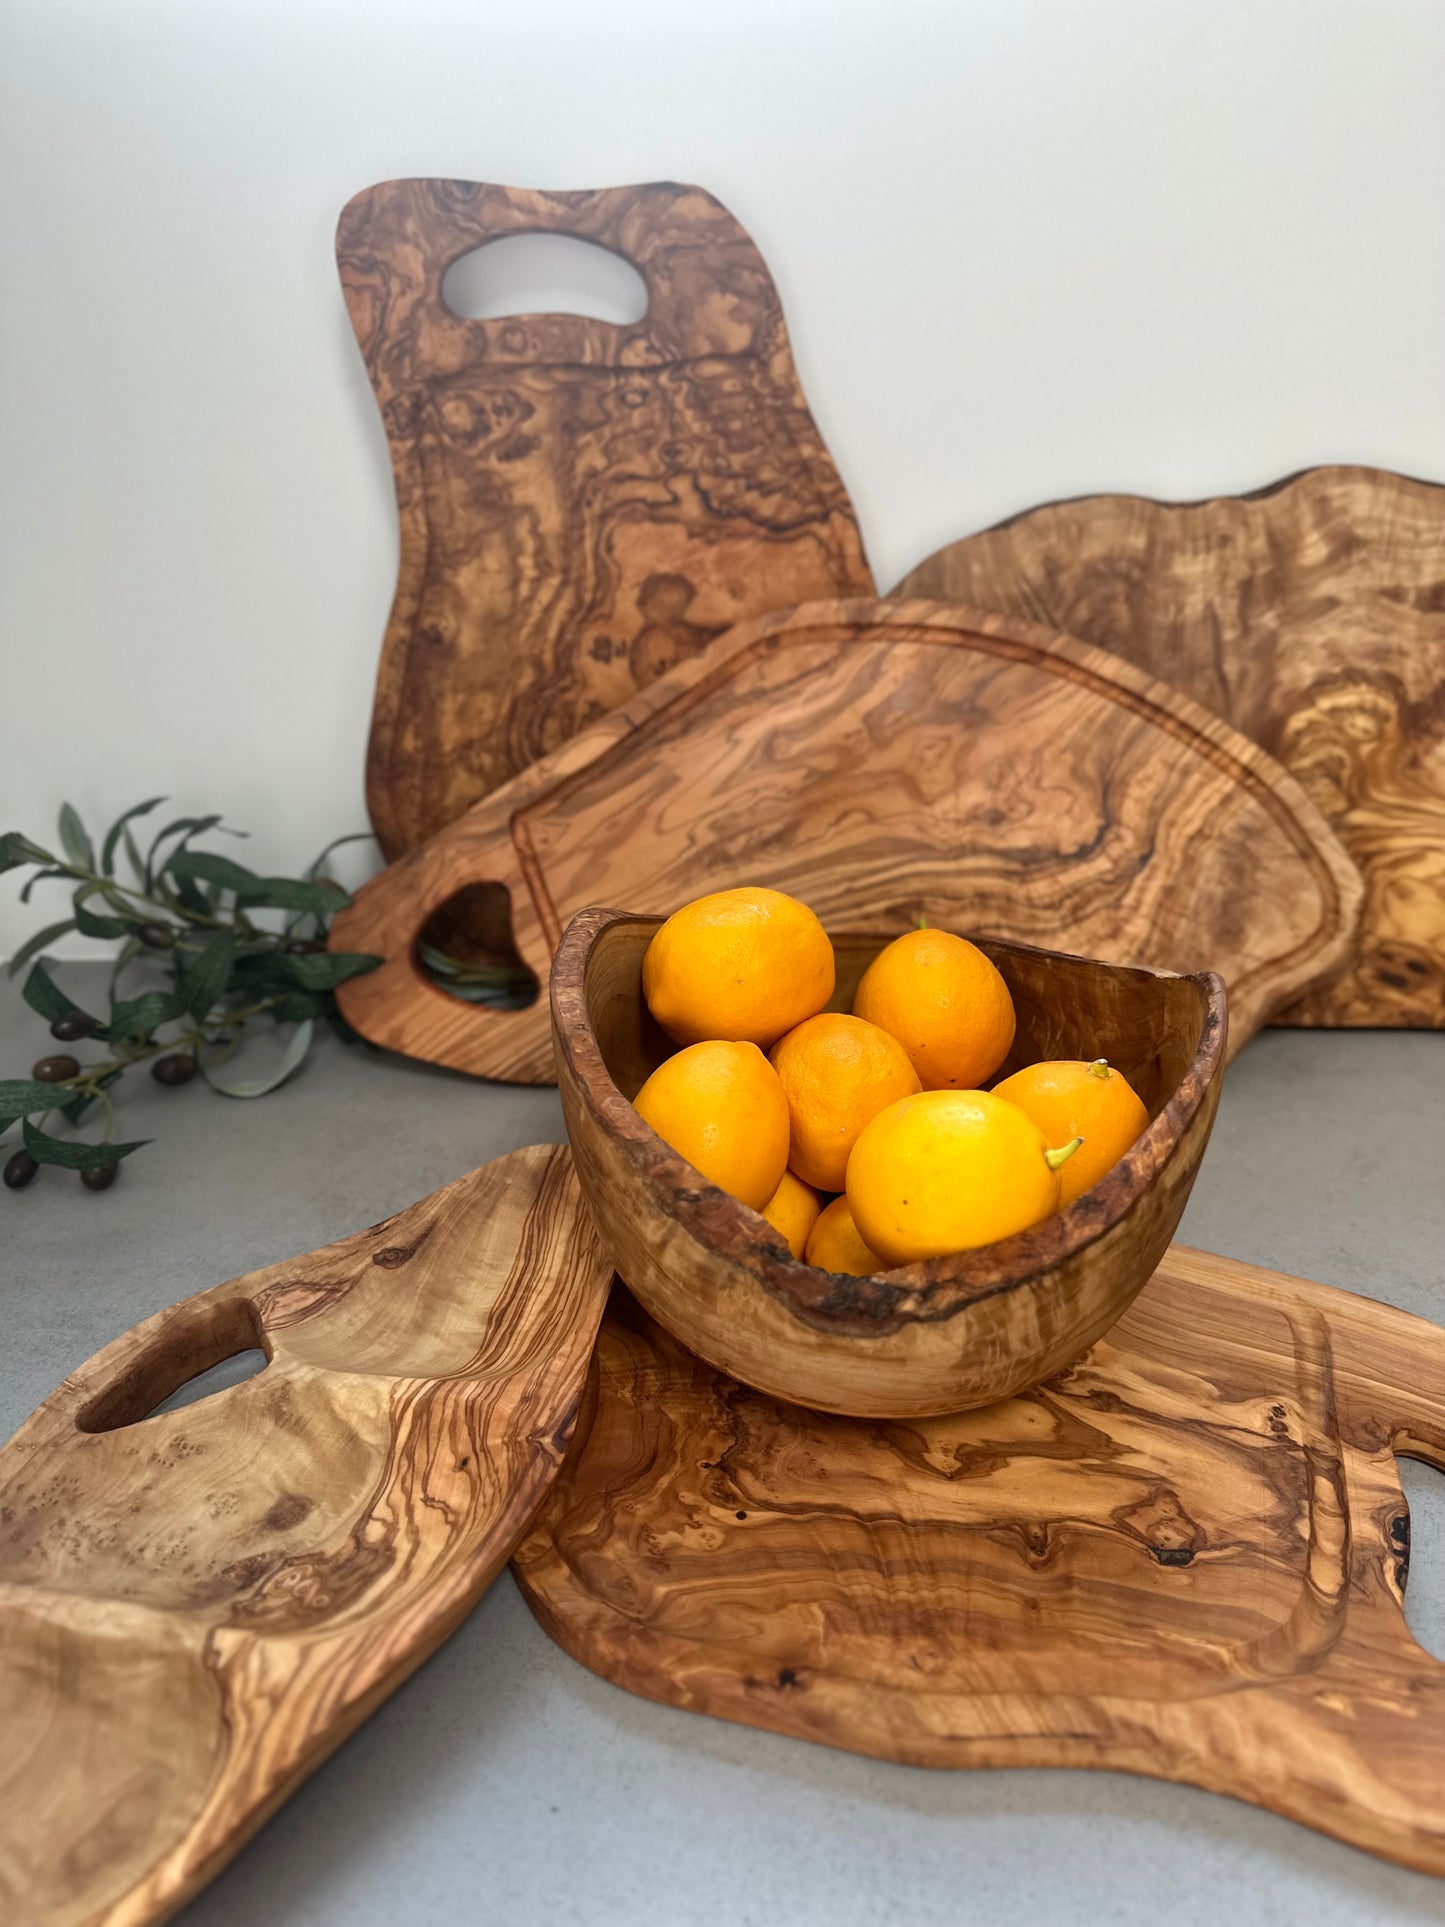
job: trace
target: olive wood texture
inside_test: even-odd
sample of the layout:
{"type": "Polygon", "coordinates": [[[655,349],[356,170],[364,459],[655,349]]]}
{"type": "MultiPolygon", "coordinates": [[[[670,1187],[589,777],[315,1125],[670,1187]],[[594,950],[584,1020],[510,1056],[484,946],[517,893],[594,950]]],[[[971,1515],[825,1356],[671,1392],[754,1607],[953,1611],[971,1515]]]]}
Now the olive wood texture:
{"type": "Polygon", "coordinates": [[[909,1423],[842,1420],[769,1399],[706,1367],[617,1292],[602,1327],[572,1453],[513,1566],[538,1620],[571,1655],[609,1680],[652,1699],[903,1763],[931,1767],[1066,1766],[1124,1769],[1232,1794],[1416,1869],[1445,1874],[1445,1668],[1416,1645],[1402,1617],[1410,1524],[1393,1457],[1398,1451],[1445,1468],[1445,1335],[1435,1326],[1367,1299],[1176,1246],[1123,1319],[1076,1367],[1028,1396],[964,1415],[909,1423]]]}
{"type": "Polygon", "coordinates": [[[937,595],[1059,626],[1170,682],[1262,745],[1300,781],[1362,871],[1367,892],[1358,946],[1344,975],[1311,991],[1278,1017],[1285,1024],[1445,1028],[1445,488],[1364,467],[1327,467],[1306,472],[1253,495],[1183,505],[1106,495],[1044,506],[939,551],[908,573],[895,593],[937,595]]]}
{"type": "Polygon", "coordinates": [[[166,1918],[216,1871],[338,1743],[456,1627],[501,1566],[556,1472],[570,1434],[609,1280],[564,1148],[543,1145],[499,1159],[368,1231],[189,1298],[118,1338],[68,1378],[0,1452],[0,1919],[29,1927],[135,1927],[166,1918]],[[251,1345],[270,1359],[251,1379],[164,1413],[152,1409],[196,1373],[251,1345]]]}
{"type": "Polygon", "coordinates": [[[339,217],[337,256],[343,290],[390,441],[400,521],[400,576],[379,664],[366,787],[372,822],[388,859],[410,850],[486,794],[738,620],[815,596],[874,593],[853,510],[799,386],[777,292],[756,247],[729,212],[701,188],[667,183],[584,192],[542,192],[458,180],[389,180],[356,196],[339,217]],[[490,240],[540,231],[602,246],[633,264],[648,286],[648,313],[632,327],[567,313],[467,320],[447,307],[441,284],[452,263],[490,240]]]}
{"type": "Polygon", "coordinates": [[[807,901],[828,928],[902,931],[918,921],[1161,970],[1218,970],[1229,986],[1234,1049],[1278,1006],[1346,957],[1359,910],[1360,878],[1302,789],[1260,749],[1185,698],[1112,655],[1028,623],[919,601],[813,604],[735,628],[365,886],[331,926],[336,947],[382,955],[384,966],[339,988],[345,1015],[372,1042],[471,1073],[531,1083],[552,1078],[545,1000],[519,1012],[465,1005],[430,980],[415,954],[422,929],[456,892],[489,883],[509,890],[518,951],[546,988],[551,953],[573,914],[600,901],[666,914],[705,892],[745,884],[771,885],[807,901]]]}
{"type": "MultiPolygon", "coordinates": [[[[762,1216],[709,1183],[646,1124],[629,1100],[673,1047],[645,1010],[641,961],[659,921],[597,910],[575,918],[557,952],[551,990],[560,1097],[581,1189],[616,1269],[648,1311],[706,1361],[769,1393],[835,1412],[898,1418],[975,1407],[1021,1392],[1079,1357],[1122,1313],[1158,1266],[1187,1201],[1217,1110],[1226,1039],[1225,993],[1217,976],[1162,976],[982,939],[1015,1001],[1017,1033],[1001,1074],[1041,1060],[1106,1057],[1130,1080],[1150,1114],[1151,1125],[1117,1165],[1075,1203],[1031,1229],[986,1247],[865,1277],[838,1276],[796,1259],[762,1216]]],[[[858,981],[885,939],[842,935],[833,938],[839,973],[833,1007],[850,1009],[858,981]]]]}

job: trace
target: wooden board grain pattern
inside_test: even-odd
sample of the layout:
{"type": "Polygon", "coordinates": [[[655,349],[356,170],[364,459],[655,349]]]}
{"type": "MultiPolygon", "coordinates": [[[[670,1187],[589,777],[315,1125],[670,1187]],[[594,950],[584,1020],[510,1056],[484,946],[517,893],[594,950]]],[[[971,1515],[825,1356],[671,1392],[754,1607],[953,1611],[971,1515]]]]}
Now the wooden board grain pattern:
{"type": "Polygon", "coordinates": [[[1122,1320],[1071,1370],[1024,1397],[955,1417],[906,1421],[841,1419],[769,1399],[696,1361],[619,1290],[604,1322],[575,1439],[563,1473],[514,1559],[518,1581],[543,1626],[584,1665],[645,1697],[900,1762],[935,1767],[1031,1765],[1116,1767],[1236,1795],[1409,1866],[1445,1874],[1445,1668],[1415,1645],[1402,1616],[1410,1524],[1393,1457],[1398,1449],[1445,1467],[1445,1333],[1371,1300],[1176,1246],[1122,1320]]]}
{"type": "Polygon", "coordinates": [[[1301,788],[1261,750],[1186,698],[1107,653],[1028,623],[920,602],[811,604],[737,627],[475,808],[364,888],[331,927],[336,946],[383,955],[383,968],[340,989],[347,1018],[373,1042],[477,1074],[536,1083],[552,1078],[545,996],[551,954],[568,919],[592,903],[663,915],[710,889],[766,883],[804,899],[830,929],[899,932],[924,917],[946,928],[1165,970],[1218,970],[1229,986],[1232,1047],[1239,1048],[1272,1011],[1347,956],[1359,907],[1359,876],[1301,788]],[[425,976],[415,950],[426,922],[459,889],[489,881],[509,889],[517,947],[545,990],[533,1009],[509,1013],[463,1005],[425,976]]]}
{"type": "Polygon", "coordinates": [[[1047,505],[939,550],[907,574],[895,593],[940,596],[1048,623],[1113,651],[1179,688],[1262,745],[1297,777],[1365,875],[1366,900],[1357,950],[1340,978],[1309,991],[1278,1019],[1292,1024],[1445,1028],[1445,488],[1370,468],[1335,466],[1308,471],[1253,495],[1183,505],[1107,495],[1047,505]]]}
{"type": "Polygon", "coordinates": [[[610,1275],[583,1210],[566,1149],[542,1145],[497,1160],[366,1232],[186,1299],[116,1340],[70,1377],[0,1452],[0,1920],[33,1927],[136,1927],[166,1918],[235,1852],[288,1794],[457,1625],[501,1566],[563,1459],[610,1275]],[[146,1417],[177,1385],[250,1344],[270,1355],[259,1374],[192,1404],[146,1417]]]}
{"type": "Polygon", "coordinates": [[[539,192],[465,180],[388,180],[354,197],[340,217],[336,251],[343,290],[390,441],[400,520],[400,576],[379,666],[368,763],[368,806],[385,854],[395,858],[738,620],[810,597],[874,592],[852,507],[801,391],[777,292],[762,257],[735,218],[702,188],[666,183],[584,192],[539,192]],[[643,275],[650,306],[635,326],[564,313],[467,320],[448,308],[441,288],[447,269],[464,254],[502,236],[541,232],[567,235],[613,250],[643,275]]]}

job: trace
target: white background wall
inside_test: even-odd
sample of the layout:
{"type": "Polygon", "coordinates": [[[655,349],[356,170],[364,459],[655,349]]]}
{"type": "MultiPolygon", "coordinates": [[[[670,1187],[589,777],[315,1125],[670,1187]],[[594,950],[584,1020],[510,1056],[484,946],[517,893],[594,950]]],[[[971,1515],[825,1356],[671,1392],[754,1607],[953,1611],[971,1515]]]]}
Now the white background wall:
{"type": "MultiPolygon", "coordinates": [[[[352,191],[386,176],[433,173],[560,188],[684,178],[718,193],[756,238],[780,286],[806,391],[855,499],[882,586],[937,544],[1043,499],[1110,488],[1185,498],[1258,486],[1306,464],[1349,458],[1445,480],[1445,12],[1437,0],[634,0],[9,0],[0,16],[0,824],[46,837],[63,796],[100,818],[157,789],[251,829],[247,859],[268,870],[301,863],[329,836],[364,825],[361,773],[375,659],[395,575],[394,515],[384,441],[334,277],[333,222],[352,191]]],[[[31,926],[0,879],[0,955],[31,926]]]]}

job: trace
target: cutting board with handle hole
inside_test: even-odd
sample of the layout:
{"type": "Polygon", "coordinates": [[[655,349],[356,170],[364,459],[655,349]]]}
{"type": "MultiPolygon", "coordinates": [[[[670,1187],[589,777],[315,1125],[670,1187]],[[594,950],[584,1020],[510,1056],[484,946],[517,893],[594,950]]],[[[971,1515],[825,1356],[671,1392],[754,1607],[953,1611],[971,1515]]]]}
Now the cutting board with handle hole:
{"type": "Polygon", "coordinates": [[[390,441],[400,520],[399,580],[378,671],[367,773],[368,807],[385,855],[396,858],[739,619],[813,597],[874,592],[853,509],[800,388],[777,291],[758,250],[733,216],[702,188],[668,183],[580,192],[543,192],[468,181],[388,180],[354,197],[339,218],[337,257],[343,290],[390,441]],[[496,238],[542,231],[608,248],[636,268],[646,284],[648,311],[632,326],[572,313],[463,318],[443,298],[446,271],[463,256],[496,238]]]}
{"type": "Polygon", "coordinates": [[[946,1419],[875,1422],[838,1418],[772,1400],[699,1363],[619,1291],[604,1322],[570,1458],[513,1564],[534,1613],[564,1649],[603,1677],[651,1699],[916,1766],[1108,1766],[1230,1793],[1413,1868],[1445,1874],[1445,1667],[1415,1644],[1402,1615],[1410,1526],[1394,1458],[1398,1452],[1445,1468],[1445,1331],[1369,1299],[1177,1246],[1121,1321],[1074,1368],[1023,1397],[946,1419]]]}
{"type": "Polygon", "coordinates": [[[908,573],[895,593],[943,596],[1057,625],[1174,684],[1268,749],[1307,790],[1364,874],[1367,895],[1357,943],[1344,971],[1280,1012],[1284,1024],[1445,1028],[1445,487],[1373,469],[1335,466],[1308,471],[1251,495],[1181,505],[1115,495],[1050,504],[943,548],[908,573]]]}
{"type": "Polygon", "coordinates": [[[752,883],[801,897],[833,931],[904,931],[923,917],[945,928],[1177,972],[1217,969],[1229,985],[1231,1046],[1237,1051],[1274,1009],[1347,957],[1362,889],[1357,872],[1301,788],[1259,748],[1190,701],[1114,656],[1032,624],[916,601],[812,604],[735,628],[482,803],[364,888],[331,926],[337,948],[382,955],[384,966],[338,990],[347,1019],[375,1043],[476,1074],[533,1083],[552,1080],[546,990],[550,956],[569,918],[592,903],[663,915],[707,892],[752,883]],[[464,1004],[426,976],[417,953],[423,929],[457,896],[482,888],[508,891],[516,946],[541,987],[531,1008],[502,1010],[464,1004]]]}
{"type": "Polygon", "coordinates": [[[28,1927],[133,1927],[167,1918],[235,1852],[276,1807],[459,1622],[499,1570],[563,1459],[609,1281],[564,1148],[543,1145],[504,1156],[366,1232],[188,1298],[120,1337],[71,1375],[0,1452],[0,1920],[28,1927]],[[261,1372],[197,1402],[155,1410],[195,1374],[253,1346],[269,1356],[261,1372]]]}

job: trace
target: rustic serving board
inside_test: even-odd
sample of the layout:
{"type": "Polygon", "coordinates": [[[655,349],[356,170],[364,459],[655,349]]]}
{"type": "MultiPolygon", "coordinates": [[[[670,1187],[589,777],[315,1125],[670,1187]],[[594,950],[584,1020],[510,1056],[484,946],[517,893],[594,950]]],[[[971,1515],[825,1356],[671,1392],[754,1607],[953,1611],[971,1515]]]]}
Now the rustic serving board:
{"type": "Polygon", "coordinates": [[[336,252],[343,289],[390,440],[400,519],[400,573],[378,675],[367,775],[368,809],[386,856],[399,856],[737,620],[815,596],[874,593],[851,504],[802,394],[776,289],[758,250],[731,214],[701,188],[667,183],[585,192],[547,193],[460,180],[386,181],[354,197],[340,216],[336,252]],[[445,305],[441,282],[461,256],[501,236],[542,230],[605,246],[631,263],[647,283],[649,311],[632,327],[567,313],[466,320],[445,305]]]}
{"type": "Polygon", "coordinates": [[[121,1336],[69,1378],[0,1452],[0,1918],[29,1927],[136,1927],[166,1918],[228,1859],[308,1773],[456,1626],[500,1568],[562,1460],[609,1281],[564,1148],[541,1146],[499,1159],[379,1225],[330,1247],[200,1293],[121,1336]],[[191,1405],[146,1417],[194,1373],[254,1344],[270,1355],[258,1375],[191,1405]]]}
{"type": "Polygon", "coordinates": [[[1299,779],[1365,875],[1366,898],[1357,951],[1343,976],[1306,994],[1279,1018],[1295,1025],[1445,1027],[1445,488],[1364,467],[1325,467],[1301,474],[1254,495],[1180,506],[1118,495],[1051,504],[943,549],[909,572],[896,593],[942,596],[1050,623],[1111,650],[1180,688],[1266,748],[1299,779]]]}
{"type": "Polygon", "coordinates": [[[545,998],[522,1012],[480,1008],[459,1002],[425,976],[415,952],[422,928],[458,890],[487,883],[509,890],[517,948],[545,988],[551,954],[568,919],[589,903],[662,914],[707,891],[752,882],[799,895],[832,930],[904,930],[922,915],[942,927],[1180,972],[1216,968],[1229,984],[1231,1044],[1236,1050],[1276,1008],[1347,956],[1359,908],[1360,878],[1301,788],[1262,751],[1198,706],[1115,656],[1028,623],[920,602],[813,604],[738,627],[505,787],[364,888],[331,926],[336,946],[382,955],[384,966],[338,991],[347,1018],[373,1042],[478,1074],[536,1083],[553,1076],[545,998]]]}
{"type": "Polygon", "coordinates": [[[1075,1368],[1027,1396],[952,1418],[887,1422],[837,1418],[768,1399],[696,1361],[619,1291],[604,1322],[571,1455],[514,1562],[519,1583],[543,1626],[585,1666],[645,1697],[916,1766],[1109,1766],[1230,1793],[1416,1869],[1445,1874],[1445,1668],[1415,1645],[1402,1616],[1410,1524],[1394,1461],[1397,1450],[1445,1468],[1445,1332],[1373,1301],[1177,1246],[1122,1320],[1075,1368]]]}

